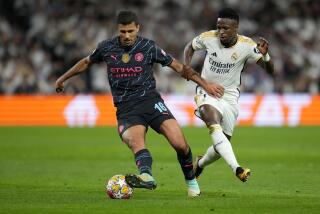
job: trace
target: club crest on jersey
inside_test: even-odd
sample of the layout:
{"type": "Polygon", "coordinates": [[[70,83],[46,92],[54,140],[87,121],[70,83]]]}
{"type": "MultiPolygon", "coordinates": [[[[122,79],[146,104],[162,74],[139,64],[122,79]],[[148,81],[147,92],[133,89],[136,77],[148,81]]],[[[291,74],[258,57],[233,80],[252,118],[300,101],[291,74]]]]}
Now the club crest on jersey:
{"type": "Polygon", "coordinates": [[[135,56],[135,61],[140,62],[144,59],[144,55],[141,53],[136,53],[135,56]]]}
{"type": "Polygon", "coordinates": [[[128,63],[129,62],[131,57],[128,53],[124,53],[122,56],[121,60],[123,61],[121,62],[128,63]]]}
{"type": "Polygon", "coordinates": [[[238,56],[236,52],[235,52],[231,55],[231,59],[234,61],[236,61],[238,58],[238,56]]]}

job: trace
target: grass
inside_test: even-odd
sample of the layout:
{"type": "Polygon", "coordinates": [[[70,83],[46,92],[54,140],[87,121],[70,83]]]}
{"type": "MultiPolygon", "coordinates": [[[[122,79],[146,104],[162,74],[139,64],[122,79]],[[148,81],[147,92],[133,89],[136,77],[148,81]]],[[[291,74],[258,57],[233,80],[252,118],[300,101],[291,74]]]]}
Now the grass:
{"type": "MultiPolygon", "coordinates": [[[[147,136],[147,145],[154,157],[153,172],[159,187],[154,191],[136,189],[132,200],[113,200],[106,197],[104,187],[106,180],[114,174],[124,174],[130,172],[136,172],[132,154],[120,140],[114,127],[84,128],[38,127],[0,127],[0,213],[153,213],[300,213],[319,213],[320,207],[320,127],[270,128],[237,127],[232,140],[234,149],[240,163],[252,169],[253,175],[248,183],[241,183],[231,172],[230,168],[221,160],[206,168],[199,182],[202,192],[201,197],[196,199],[188,199],[182,173],[177,161],[175,153],[163,137],[150,130],[147,136]]],[[[185,128],[184,132],[195,155],[203,153],[211,143],[206,128],[185,128]]]]}

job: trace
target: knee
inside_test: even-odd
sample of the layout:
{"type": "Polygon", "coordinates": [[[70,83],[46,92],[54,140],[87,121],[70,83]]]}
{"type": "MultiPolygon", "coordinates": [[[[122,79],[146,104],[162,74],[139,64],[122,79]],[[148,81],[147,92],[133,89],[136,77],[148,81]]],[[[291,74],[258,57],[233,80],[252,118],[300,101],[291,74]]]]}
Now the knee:
{"type": "Polygon", "coordinates": [[[188,154],[189,150],[189,148],[188,144],[184,142],[185,143],[182,143],[176,144],[175,148],[174,148],[178,155],[179,154],[184,155],[188,154]]]}
{"type": "Polygon", "coordinates": [[[133,137],[125,137],[127,138],[123,138],[123,142],[133,151],[137,151],[144,148],[144,140],[143,138],[133,137]]]}
{"type": "Polygon", "coordinates": [[[207,126],[209,130],[209,132],[210,134],[216,131],[222,131],[222,128],[220,124],[212,124],[207,126]]]}
{"type": "Polygon", "coordinates": [[[220,113],[216,110],[212,109],[212,107],[209,107],[205,105],[200,107],[200,115],[202,119],[206,124],[209,128],[210,125],[216,124],[220,124],[221,120],[221,118],[220,113]]]}

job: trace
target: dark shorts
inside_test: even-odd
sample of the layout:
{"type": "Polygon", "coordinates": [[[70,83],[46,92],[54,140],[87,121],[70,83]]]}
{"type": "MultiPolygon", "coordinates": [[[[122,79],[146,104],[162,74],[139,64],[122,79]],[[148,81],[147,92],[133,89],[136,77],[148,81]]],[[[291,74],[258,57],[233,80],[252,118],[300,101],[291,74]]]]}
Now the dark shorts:
{"type": "Polygon", "coordinates": [[[174,117],[160,96],[158,96],[136,102],[138,101],[131,102],[127,102],[117,107],[117,111],[118,131],[121,138],[123,133],[129,128],[135,125],[144,125],[148,130],[148,125],[157,132],[160,133],[160,127],[162,123],[166,120],[171,119],[175,119],[174,117]]]}

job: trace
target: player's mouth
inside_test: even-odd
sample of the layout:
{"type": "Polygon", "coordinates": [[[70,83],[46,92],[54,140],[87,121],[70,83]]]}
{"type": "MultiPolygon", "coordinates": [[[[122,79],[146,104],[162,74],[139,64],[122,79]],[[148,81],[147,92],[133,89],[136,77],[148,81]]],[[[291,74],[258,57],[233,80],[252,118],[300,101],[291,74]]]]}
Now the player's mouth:
{"type": "Polygon", "coordinates": [[[220,39],[227,39],[227,35],[223,34],[220,34],[220,39]]]}
{"type": "Polygon", "coordinates": [[[220,36],[220,41],[224,42],[228,41],[228,37],[226,36],[220,36]]]}

